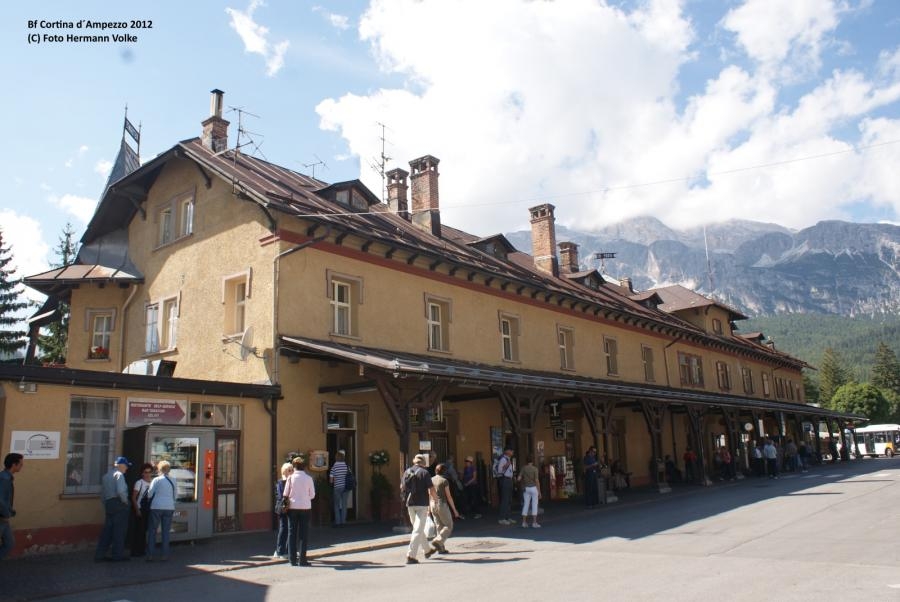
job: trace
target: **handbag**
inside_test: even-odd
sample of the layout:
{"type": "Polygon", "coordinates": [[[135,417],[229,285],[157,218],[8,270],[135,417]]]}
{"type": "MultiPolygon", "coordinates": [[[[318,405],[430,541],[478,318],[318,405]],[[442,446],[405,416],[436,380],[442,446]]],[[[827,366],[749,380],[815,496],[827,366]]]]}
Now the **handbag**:
{"type": "Polygon", "coordinates": [[[354,475],[352,471],[351,472],[348,467],[347,473],[345,477],[345,486],[344,490],[347,492],[350,492],[354,490],[356,486],[356,480],[354,475]]]}
{"type": "Polygon", "coordinates": [[[426,539],[430,540],[436,538],[437,532],[436,525],[431,514],[428,514],[426,519],[425,528],[425,533],[426,539]]]}
{"type": "Polygon", "coordinates": [[[151,505],[153,498],[149,494],[149,487],[147,487],[139,500],[139,508],[142,515],[150,514],[151,509],[151,505]]]}
{"type": "Polygon", "coordinates": [[[281,498],[276,499],[274,509],[275,514],[283,514],[287,508],[286,500],[289,504],[288,498],[281,497],[281,498]]]}

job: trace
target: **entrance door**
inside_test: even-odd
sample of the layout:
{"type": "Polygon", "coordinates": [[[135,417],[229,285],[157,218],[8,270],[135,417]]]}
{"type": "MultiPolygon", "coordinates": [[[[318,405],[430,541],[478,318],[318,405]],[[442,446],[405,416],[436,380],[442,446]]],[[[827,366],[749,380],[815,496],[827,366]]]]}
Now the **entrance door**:
{"type": "Polygon", "coordinates": [[[215,519],[214,524],[215,532],[225,532],[238,531],[240,527],[239,496],[239,431],[216,431],[216,469],[215,492],[215,519]]]}
{"type": "MultiPolygon", "coordinates": [[[[357,457],[356,442],[356,412],[328,412],[328,430],[326,434],[326,445],[330,462],[333,464],[337,451],[345,451],[345,461],[358,480],[362,473],[361,466],[357,457]]],[[[356,506],[356,498],[359,486],[349,496],[347,511],[347,520],[353,520],[357,519],[356,506]]]]}

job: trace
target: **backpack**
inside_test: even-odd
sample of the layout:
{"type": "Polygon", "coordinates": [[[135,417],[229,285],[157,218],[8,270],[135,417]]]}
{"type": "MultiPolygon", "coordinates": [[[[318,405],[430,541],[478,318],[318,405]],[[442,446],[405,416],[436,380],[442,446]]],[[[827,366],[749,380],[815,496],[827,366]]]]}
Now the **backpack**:
{"type": "Polygon", "coordinates": [[[505,465],[501,465],[502,460],[507,457],[503,453],[495,459],[492,468],[493,476],[496,478],[501,478],[505,476],[506,469],[508,468],[508,460],[505,465]]]}
{"type": "Polygon", "coordinates": [[[409,501],[414,494],[417,493],[418,482],[416,478],[416,472],[415,467],[409,467],[404,473],[401,482],[401,495],[405,503],[409,506],[409,501]]]}

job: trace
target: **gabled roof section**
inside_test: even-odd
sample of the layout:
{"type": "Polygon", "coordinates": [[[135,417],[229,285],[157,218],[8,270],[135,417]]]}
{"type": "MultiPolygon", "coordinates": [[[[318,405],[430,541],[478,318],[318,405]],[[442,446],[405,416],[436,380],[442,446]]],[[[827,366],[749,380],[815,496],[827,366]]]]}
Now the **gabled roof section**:
{"type": "Polygon", "coordinates": [[[561,274],[561,277],[571,281],[575,282],[592,290],[596,290],[605,285],[606,284],[605,280],[599,272],[595,269],[594,269],[570,273],[561,274]]]}
{"type": "Polygon", "coordinates": [[[738,319],[747,319],[747,316],[732,307],[699,294],[680,285],[673,285],[650,290],[659,295],[663,302],[659,309],[668,312],[675,312],[687,309],[700,308],[714,306],[721,308],[728,312],[731,320],[738,319]]]}
{"type": "Polygon", "coordinates": [[[467,243],[465,243],[476,248],[483,252],[499,259],[505,261],[510,253],[515,252],[515,248],[503,234],[495,234],[490,236],[477,239],[467,243]]]}
{"type": "Polygon", "coordinates": [[[137,152],[132,149],[127,143],[123,137],[118,154],[104,188],[101,198],[105,195],[112,184],[124,177],[137,170],[140,166],[140,160],[137,152]]]}

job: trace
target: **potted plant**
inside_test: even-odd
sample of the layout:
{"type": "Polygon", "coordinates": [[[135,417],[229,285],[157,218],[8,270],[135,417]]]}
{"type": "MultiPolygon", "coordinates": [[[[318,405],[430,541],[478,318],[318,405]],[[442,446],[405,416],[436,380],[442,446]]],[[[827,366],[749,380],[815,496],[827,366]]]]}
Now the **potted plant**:
{"type": "Polygon", "coordinates": [[[378,520],[384,519],[389,508],[390,500],[392,493],[392,487],[388,478],[381,472],[381,468],[389,463],[389,455],[387,451],[382,449],[374,451],[369,453],[369,461],[373,468],[371,480],[371,490],[370,490],[372,513],[373,519],[378,520]]]}

